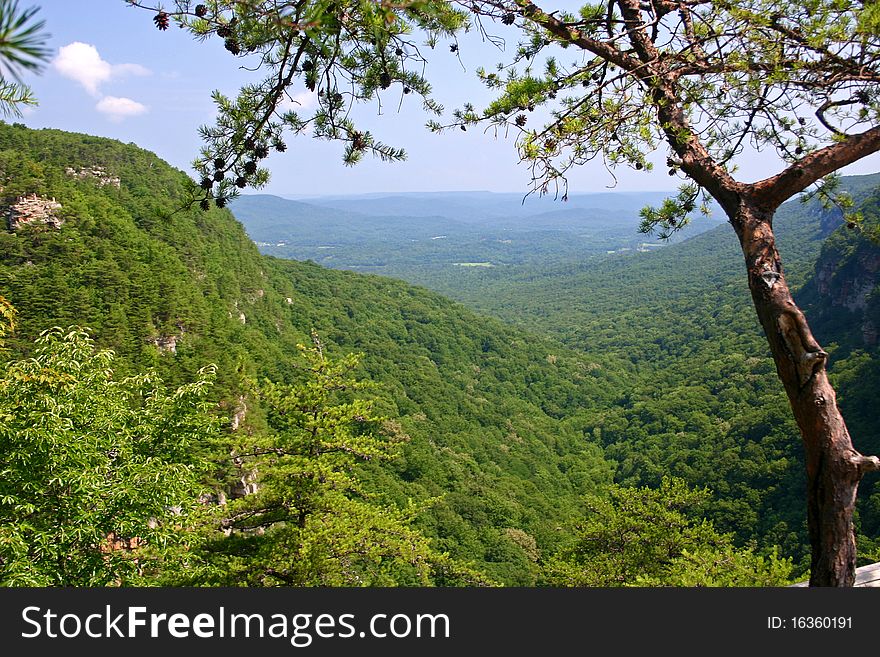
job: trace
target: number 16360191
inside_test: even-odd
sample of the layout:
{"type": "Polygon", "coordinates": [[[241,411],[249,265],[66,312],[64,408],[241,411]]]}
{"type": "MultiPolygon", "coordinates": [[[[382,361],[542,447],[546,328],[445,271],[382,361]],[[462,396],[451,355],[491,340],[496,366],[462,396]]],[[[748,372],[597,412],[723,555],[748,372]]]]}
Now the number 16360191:
{"type": "Polygon", "coordinates": [[[846,616],[794,616],[785,618],[777,616],[767,616],[767,629],[794,629],[798,630],[809,629],[853,629],[852,617],[846,616]]]}

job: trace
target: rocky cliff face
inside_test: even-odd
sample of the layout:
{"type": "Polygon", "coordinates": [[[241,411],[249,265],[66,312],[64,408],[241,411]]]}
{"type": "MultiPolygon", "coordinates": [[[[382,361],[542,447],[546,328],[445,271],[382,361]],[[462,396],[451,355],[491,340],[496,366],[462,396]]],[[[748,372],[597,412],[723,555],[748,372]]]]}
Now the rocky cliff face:
{"type": "Polygon", "coordinates": [[[10,231],[16,231],[26,225],[46,225],[58,229],[63,223],[63,219],[58,217],[57,213],[63,206],[54,199],[45,198],[32,194],[27,196],[19,197],[6,206],[6,214],[10,231]]]}
{"type": "Polygon", "coordinates": [[[816,264],[815,274],[802,292],[810,321],[824,342],[850,343],[857,347],[872,347],[877,345],[880,337],[880,294],[875,293],[880,283],[880,246],[859,234],[843,228],[828,239],[816,264]]]}
{"type": "Polygon", "coordinates": [[[122,185],[119,177],[108,173],[102,166],[94,166],[92,167],[80,167],[79,170],[69,166],[65,170],[66,174],[72,177],[80,179],[89,179],[94,180],[95,184],[100,187],[109,185],[118,188],[122,185]]]}
{"type": "Polygon", "coordinates": [[[817,262],[816,281],[818,292],[826,298],[831,306],[844,307],[853,312],[865,310],[868,306],[868,299],[878,282],[878,271],[880,271],[880,250],[856,254],[853,262],[847,262],[847,267],[841,268],[842,261],[833,257],[817,262]]]}

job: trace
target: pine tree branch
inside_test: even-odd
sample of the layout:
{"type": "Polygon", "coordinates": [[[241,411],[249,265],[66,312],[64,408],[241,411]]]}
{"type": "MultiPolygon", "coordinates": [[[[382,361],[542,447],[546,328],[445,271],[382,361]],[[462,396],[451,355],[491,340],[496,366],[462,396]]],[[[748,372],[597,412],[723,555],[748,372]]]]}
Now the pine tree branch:
{"type": "Polygon", "coordinates": [[[862,133],[845,137],[840,141],[806,155],[776,175],[758,182],[750,186],[753,194],[761,199],[761,204],[768,210],[773,210],[794,195],[803,191],[814,183],[828,175],[875,152],[880,151],[880,125],[862,133]]]}

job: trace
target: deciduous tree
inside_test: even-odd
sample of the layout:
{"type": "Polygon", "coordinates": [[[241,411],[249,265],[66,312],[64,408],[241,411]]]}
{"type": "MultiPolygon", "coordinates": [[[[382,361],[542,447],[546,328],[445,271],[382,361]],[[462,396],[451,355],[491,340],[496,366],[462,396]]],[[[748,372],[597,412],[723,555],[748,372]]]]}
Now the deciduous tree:
{"type": "Polygon", "coordinates": [[[203,446],[220,432],[205,397],[213,373],[207,368],[198,381],[169,392],[154,373],[114,379],[112,352],[98,351],[84,330],[54,328],[40,336],[32,358],[6,363],[0,378],[0,586],[97,586],[143,583],[142,574],[174,544],[185,540],[189,513],[197,507],[203,446]]]}
{"type": "Polygon", "coordinates": [[[586,517],[573,529],[574,540],[550,560],[546,566],[546,576],[551,584],[559,586],[779,586],[788,583],[792,566],[790,560],[755,555],[750,548],[735,549],[729,536],[719,533],[708,520],[696,521],[687,513],[706,503],[710,496],[709,491],[690,489],[681,479],[665,478],[658,489],[628,488],[612,485],[608,497],[593,497],[588,500],[586,517]]]}

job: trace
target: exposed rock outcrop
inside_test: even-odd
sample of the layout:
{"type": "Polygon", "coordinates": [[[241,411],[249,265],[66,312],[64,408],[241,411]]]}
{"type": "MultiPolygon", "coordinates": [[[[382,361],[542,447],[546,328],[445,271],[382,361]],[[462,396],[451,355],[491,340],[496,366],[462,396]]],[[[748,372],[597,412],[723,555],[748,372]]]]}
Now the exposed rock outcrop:
{"type": "Polygon", "coordinates": [[[234,499],[254,494],[258,491],[257,477],[257,473],[254,469],[250,471],[243,471],[242,475],[233,485],[231,496],[234,499]]]}
{"type": "Polygon", "coordinates": [[[178,322],[177,327],[179,334],[160,335],[149,339],[149,342],[155,346],[162,353],[176,354],[178,345],[186,331],[185,330],[183,325],[178,322]]]}
{"type": "Polygon", "coordinates": [[[208,506],[225,506],[227,503],[227,498],[226,493],[222,491],[201,494],[198,499],[199,503],[208,506]]]}
{"type": "Polygon", "coordinates": [[[253,304],[257,302],[260,299],[264,297],[265,293],[264,289],[258,289],[251,292],[246,295],[246,299],[248,303],[253,304]]]}
{"type": "Polygon", "coordinates": [[[99,166],[81,167],[77,170],[72,167],[67,167],[65,171],[69,176],[80,179],[90,179],[94,180],[97,186],[101,187],[109,185],[119,189],[121,182],[119,178],[107,173],[103,167],[99,166]]]}
{"type": "Polygon", "coordinates": [[[822,258],[817,264],[816,283],[819,293],[827,298],[832,306],[844,307],[851,311],[864,310],[868,307],[868,298],[878,283],[878,272],[880,272],[880,251],[875,250],[859,249],[848,261],[845,268],[840,267],[843,263],[841,258],[834,257],[822,258]]]}
{"type": "Polygon", "coordinates": [[[234,431],[238,430],[246,417],[248,409],[244,395],[239,395],[236,409],[231,419],[231,424],[230,429],[234,431]]]}
{"type": "Polygon", "coordinates": [[[6,214],[10,231],[18,231],[22,226],[43,225],[58,229],[65,222],[56,214],[63,206],[53,198],[46,198],[33,194],[20,197],[6,207],[6,214]]]}
{"type": "Polygon", "coordinates": [[[803,302],[812,327],[822,341],[861,347],[874,347],[880,339],[880,295],[877,291],[880,284],[880,247],[862,234],[842,228],[827,240],[817,261],[813,277],[797,295],[803,302]]]}
{"type": "Polygon", "coordinates": [[[172,335],[167,336],[159,336],[151,340],[151,343],[155,345],[159,350],[160,352],[167,353],[176,354],[177,350],[177,343],[180,336],[172,335]]]}

